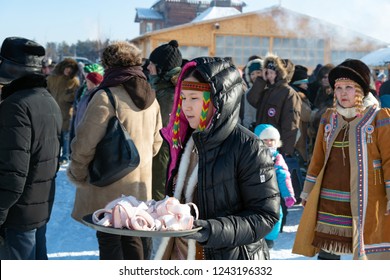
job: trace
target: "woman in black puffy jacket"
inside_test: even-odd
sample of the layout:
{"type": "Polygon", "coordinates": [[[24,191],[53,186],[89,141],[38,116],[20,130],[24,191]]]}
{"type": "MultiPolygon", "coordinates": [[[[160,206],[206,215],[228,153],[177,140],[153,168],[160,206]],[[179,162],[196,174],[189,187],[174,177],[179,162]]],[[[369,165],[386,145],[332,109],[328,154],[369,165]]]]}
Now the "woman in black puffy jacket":
{"type": "Polygon", "coordinates": [[[273,164],[269,151],[257,137],[238,123],[241,96],[244,92],[243,82],[239,72],[229,59],[223,58],[201,57],[188,62],[183,69],[176,88],[173,109],[168,126],[162,129],[161,133],[170,146],[170,163],[168,167],[166,195],[177,197],[183,203],[194,202],[199,210],[199,220],[195,221],[195,226],[203,228],[199,231],[184,238],[164,238],[157,251],[155,259],[212,259],[241,260],[269,259],[269,252],[263,238],[272,228],[278,219],[280,200],[273,164]]]}

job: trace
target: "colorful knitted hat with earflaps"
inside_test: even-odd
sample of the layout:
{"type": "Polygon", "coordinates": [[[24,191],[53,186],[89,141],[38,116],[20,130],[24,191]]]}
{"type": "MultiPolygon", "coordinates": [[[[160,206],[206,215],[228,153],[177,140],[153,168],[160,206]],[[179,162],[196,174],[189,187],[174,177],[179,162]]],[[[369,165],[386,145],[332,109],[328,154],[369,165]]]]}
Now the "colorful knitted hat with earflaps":
{"type": "MultiPolygon", "coordinates": [[[[210,97],[211,96],[210,92],[211,86],[207,83],[196,82],[188,81],[182,81],[181,86],[181,90],[190,90],[199,91],[203,92],[203,100],[202,109],[200,117],[200,121],[197,130],[202,131],[206,129],[207,123],[207,118],[208,112],[210,105],[211,100],[210,97]]],[[[173,145],[176,149],[179,145],[179,138],[178,138],[180,126],[180,116],[182,104],[182,97],[180,94],[180,97],[176,112],[175,117],[173,128],[173,135],[172,139],[173,141],[173,145]]]]}

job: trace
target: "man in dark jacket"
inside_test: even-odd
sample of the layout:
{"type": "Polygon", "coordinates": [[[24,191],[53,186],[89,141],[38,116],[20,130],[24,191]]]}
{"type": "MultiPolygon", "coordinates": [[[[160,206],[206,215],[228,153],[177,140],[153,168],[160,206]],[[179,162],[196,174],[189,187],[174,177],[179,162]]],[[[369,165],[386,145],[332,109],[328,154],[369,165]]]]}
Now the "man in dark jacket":
{"type": "Polygon", "coordinates": [[[3,84],[0,107],[0,227],[3,234],[8,259],[24,259],[28,260],[41,259],[47,259],[46,240],[46,225],[49,221],[53,204],[55,191],[55,178],[59,167],[58,162],[60,147],[59,141],[62,123],[61,111],[55,100],[46,89],[46,80],[41,71],[45,51],[44,47],[28,39],[16,37],[5,38],[1,48],[0,59],[0,84],[3,84]]]}

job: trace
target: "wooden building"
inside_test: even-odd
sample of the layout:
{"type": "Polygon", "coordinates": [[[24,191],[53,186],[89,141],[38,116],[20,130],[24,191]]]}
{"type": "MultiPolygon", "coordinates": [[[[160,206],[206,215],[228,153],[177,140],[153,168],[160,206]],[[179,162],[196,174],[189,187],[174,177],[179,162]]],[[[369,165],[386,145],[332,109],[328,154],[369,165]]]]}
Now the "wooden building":
{"type": "Polygon", "coordinates": [[[372,51],[387,46],[388,43],[364,35],[279,6],[275,6],[254,12],[242,13],[235,15],[193,22],[149,32],[131,40],[142,49],[144,57],[148,57],[151,51],[160,45],[175,39],[179,42],[179,46],[184,58],[189,59],[199,56],[209,56],[232,57],[235,63],[241,67],[245,65],[249,57],[254,54],[264,56],[268,53],[273,53],[281,57],[290,59],[296,64],[306,65],[311,70],[318,64],[332,63],[337,64],[348,58],[360,58],[372,51]]]}
{"type": "Polygon", "coordinates": [[[236,0],[215,0],[209,1],[201,0],[203,1],[195,0],[159,0],[150,8],[136,8],[136,15],[135,22],[140,23],[140,34],[144,34],[144,33],[171,27],[183,24],[190,22],[203,12],[210,7],[231,7],[237,9],[240,13],[246,4],[242,1],[236,0]]]}

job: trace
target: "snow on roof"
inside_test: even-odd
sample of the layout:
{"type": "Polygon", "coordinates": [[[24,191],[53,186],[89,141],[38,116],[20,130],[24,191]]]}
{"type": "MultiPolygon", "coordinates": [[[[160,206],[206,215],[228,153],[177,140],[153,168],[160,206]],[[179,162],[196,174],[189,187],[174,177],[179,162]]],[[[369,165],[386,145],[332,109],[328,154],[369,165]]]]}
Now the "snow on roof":
{"type": "Polygon", "coordinates": [[[192,22],[199,22],[201,21],[214,19],[224,17],[231,16],[239,14],[241,14],[241,12],[234,8],[230,7],[211,7],[207,9],[193,20],[192,22]]]}
{"type": "Polygon", "coordinates": [[[372,52],[362,57],[361,60],[369,66],[384,66],[388,64],[390,64],[390,47],[386,48],[383,48],[372,52]]]}
{"type": "Polygon", "coordinates": [[[158,12],[156,10],[145,8],[136,8],[137,16],[136,16],[138,20],[145,19],[159,20],[163,20],[163,16],[158,12]]]}

